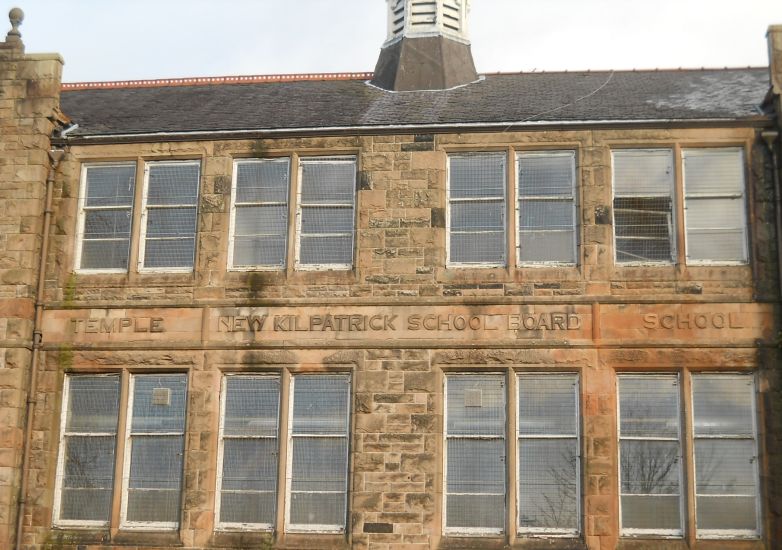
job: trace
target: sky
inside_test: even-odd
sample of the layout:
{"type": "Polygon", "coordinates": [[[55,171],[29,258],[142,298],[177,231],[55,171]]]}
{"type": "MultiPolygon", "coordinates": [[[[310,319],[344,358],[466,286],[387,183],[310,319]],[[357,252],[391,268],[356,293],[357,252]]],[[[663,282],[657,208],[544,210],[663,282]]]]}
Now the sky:
{"type": "MultiPolygon", "coordinates": [[[[78,82],[207,76],[372,71],[386,35],[386,0],[15,0],[0,0],[6,14],[16,4],[26,12],[21,30],[27,53],[58,52],[65,58],[64,82],[78,82]]],[[[474,57],[479,73],[493,72],[765,66],[768,62],[765,35],[769,24],[782,24],[782,0],[473,0],[469,24],[474,57]]]]}

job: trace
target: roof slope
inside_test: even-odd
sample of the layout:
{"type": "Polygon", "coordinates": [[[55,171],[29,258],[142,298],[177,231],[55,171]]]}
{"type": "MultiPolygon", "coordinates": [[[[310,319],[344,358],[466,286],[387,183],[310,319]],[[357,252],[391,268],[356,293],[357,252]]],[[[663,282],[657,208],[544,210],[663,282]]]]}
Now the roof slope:
{"type": "Polygon", "coordinates": [[[769,88],[768,73],[765,68],[743,69],[500,74],[486,76],[476,83],[450,90],[392,93],[371,86],[362,80],[316,80],[242,84],[227,84],[63,90],[62,109],[80,127],[68,135],[76,137],[161,133],[226,132],[400,126],[414,125],[422,127],[505,124],[576,123],[609,121],[712,120],[752,119],[762,115],[760,106],[769,88]]]}

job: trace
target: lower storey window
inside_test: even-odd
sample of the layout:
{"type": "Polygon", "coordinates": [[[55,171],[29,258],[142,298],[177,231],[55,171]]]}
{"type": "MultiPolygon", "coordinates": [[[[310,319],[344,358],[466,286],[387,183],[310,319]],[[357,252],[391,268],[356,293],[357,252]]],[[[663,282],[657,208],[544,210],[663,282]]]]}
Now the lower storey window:
{"type": "Polygon", "coordinates": [[[517,374],[511,382],[515,391],[508,392],[506,375],[498,374],[448,374],[446,380],[445,482],[445,533],[456,535],[487,535],[504,533],[507,505],[515,505],[517,512],[517,532],[531,534],[576,535],[580,530],[580,463],[578,417],[578,377],[574,374],[525,374],[517,374]],[[515,491],[506,491],[509,458],[515,459],[515,491]],[[507,456],[507,424],[516,425],[512,457],[507,456]],[[507,404],[509,395],[513,395],[511,408],[507,404]],[[508,494],[512,495],[513,503],[508,502],[508,494]]]}
{"type": "Polygon", "coordinates": [[[283,509],[285,530],[289,532],[303,532],[340,533],[345,531],[347,508],[348,444],[350,399],[350,376],[345,374],[324,375],[298,374],[291,377],[288,389],[288,402],[280,406],[282,381],[279,375],[227,375],[223,383],[220,461],[219,467],[217,516],[219,529],[273,530],[276,525],[280,490],[284,492],[283,509]],[[280,438],[280,425],[288,425],[284,446],[280,438]],[[279,474],[284,471],[284,484],[280,486],[279,474]]]}
{"type": "Polygon", "coordinates": [[[619,377],[619,404],[621,495],[620,499],[622,533],[626,535],[657,535],[682,536],[689,506],[694,506],[697,538],[753,538],[759,535],[758,461],[754,377],[746,374],[694,374],[684,380],[689,391],[683,391],[680,375],[623,375],[619,377]],[[685,473],[694,472],[693,503],[683,498],[688,486],[685,473]],[[685,460],[682,451],[682,440],[691,440],[695,455],[685,460]],[[691,433],[683,427],[681,401],[691,416],[691,433]]]}

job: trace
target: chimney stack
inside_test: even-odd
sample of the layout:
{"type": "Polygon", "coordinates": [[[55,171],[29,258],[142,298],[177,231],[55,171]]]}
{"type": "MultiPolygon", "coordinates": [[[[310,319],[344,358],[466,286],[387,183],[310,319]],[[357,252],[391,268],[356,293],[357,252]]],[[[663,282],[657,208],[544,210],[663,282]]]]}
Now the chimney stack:
{"type": "Polygon", "coordinates": [[[382,48],[377,64],[372,84],[391,91],[442,90],[474,82],[478,77],[472,56],[467,29],[467,18],[470,0],[388,0],[388,37],[382,48]]]}

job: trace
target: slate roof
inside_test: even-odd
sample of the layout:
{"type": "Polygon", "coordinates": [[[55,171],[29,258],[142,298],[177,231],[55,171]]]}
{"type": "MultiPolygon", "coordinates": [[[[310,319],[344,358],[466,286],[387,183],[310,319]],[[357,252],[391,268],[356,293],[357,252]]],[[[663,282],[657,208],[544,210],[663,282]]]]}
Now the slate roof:
{"type": "Polygon", "coordinates": [[[242,84],[223,84],[129,87],[116,86],[109,89],[63,90],[61,102],[62,111],[80,126],[67,137],[93,137],[141,134],[304,130],[323,128],[335,129],[376,128],[399,126],[441,127],[479,125],[584,124],[605,122],[718,121],[752,120],[765,117],[760,107],[769,89],[768,72],[764,67],[743,69],[536,73],[485,75],[480,81],[463,87],[441,91],[391,93],[372,86],[362,79],[311,80],[242,84]]]}

